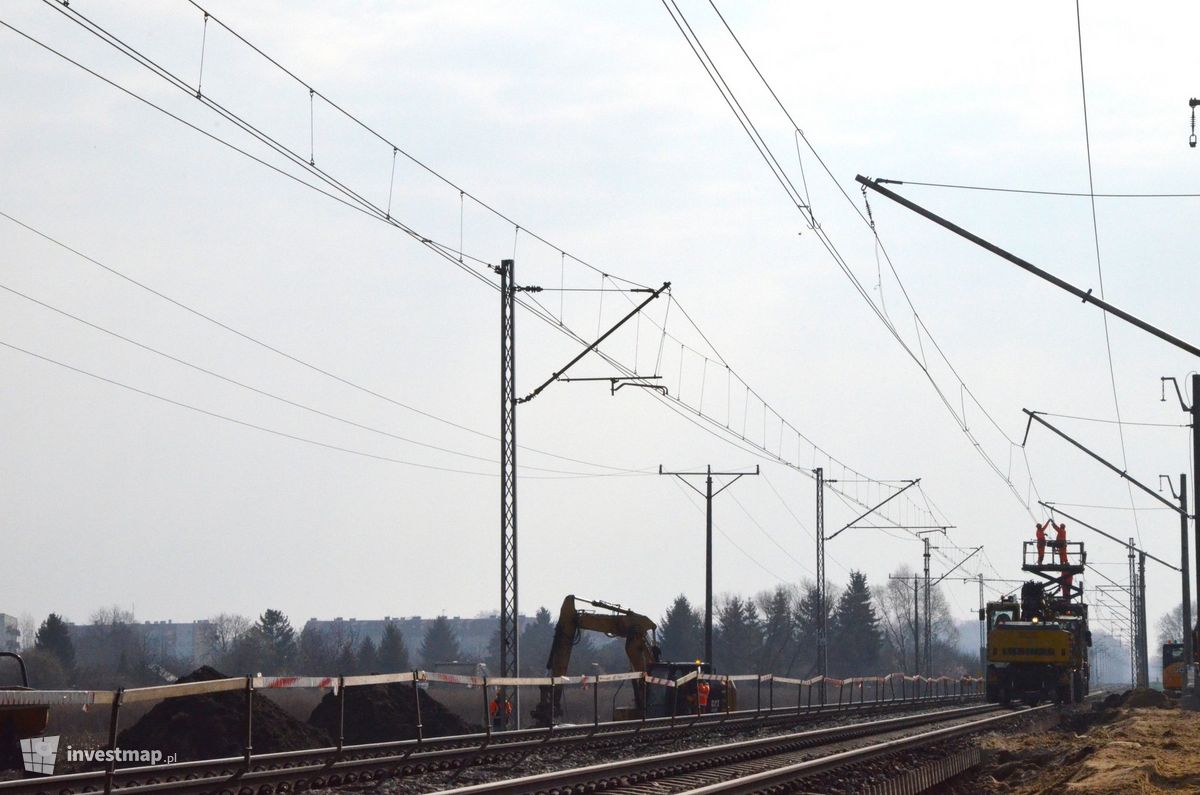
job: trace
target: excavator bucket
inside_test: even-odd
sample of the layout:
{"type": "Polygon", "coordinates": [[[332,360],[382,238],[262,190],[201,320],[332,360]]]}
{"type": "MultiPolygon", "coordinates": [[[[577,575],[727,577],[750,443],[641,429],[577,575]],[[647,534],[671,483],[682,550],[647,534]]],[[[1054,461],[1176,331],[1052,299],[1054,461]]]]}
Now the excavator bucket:
{"type": "Polygon", "coordinates": [[[0,738],[6,746],[18,740],[42,735],[48,725],[49,708],[44,706],[8,705],[3,703],[3,692],[29,691],[27,672],[23,661],[19,655],[11,652],[0,652],[0,657],[7,657],[15,659],[20,669],[22,685],[18,686],[0,687],[0,738]]]}

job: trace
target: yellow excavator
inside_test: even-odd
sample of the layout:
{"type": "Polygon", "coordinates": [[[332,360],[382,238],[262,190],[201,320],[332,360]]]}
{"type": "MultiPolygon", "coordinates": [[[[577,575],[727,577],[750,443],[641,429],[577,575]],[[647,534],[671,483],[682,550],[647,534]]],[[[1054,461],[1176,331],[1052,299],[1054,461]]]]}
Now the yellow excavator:
{"type": "MultiPolygon", "coordinates": [[[[660,650],[655,641],[656,624],[648,617],[616,604],[568,595],[562,603],[546,667],[550,677],[566,676],[573,650],[583,630],[596,631],[611,637],[623,637],[631,671],[646,672],[655,677],[674,680],[690,672],[712,673],[711,665],[702,661],[673,663],[662,661],[660,650]],[[577,607],[577,603],[583,603],[604,612],[577,607]]],[[[614,721],[669,716],[672,710],[672,699],[663,687],[651,688],[648,696],[645,682],[635,681],[633,688],[635,702],[633,706],[614,707],[614,721]]],[[[562,719],[562,688],[542,686],[538,705],[530,712],[537,725],[547,726],[562,719]]],[[[705,712],[736,708],[736,690],[730,684],[727,705],[724,682],[714,682],[701,710],[705,712]]],[[[675,693],[675,708],[682,712],[696,712],[697,680],[693,679],[675,693]]]]}

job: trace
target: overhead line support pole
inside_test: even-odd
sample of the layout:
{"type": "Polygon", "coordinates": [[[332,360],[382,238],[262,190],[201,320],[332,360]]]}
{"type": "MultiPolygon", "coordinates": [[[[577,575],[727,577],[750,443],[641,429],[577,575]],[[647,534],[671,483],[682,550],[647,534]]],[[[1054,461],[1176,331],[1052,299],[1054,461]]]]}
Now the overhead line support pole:
{"type": "MultiPolygon", "coordinates": [[[[515,294],[518,290],[514,280],[515,260],[505,259],[498,268],[501,284],[501,332],[500,503],[500,567],[501,581],[500,630],[500,677],[515,677],[519,675],[519,635],[517,544],[517,446],[516,397],[515,294]]],[[[496,697],[507,725],[506,694],[504,688],[500,688],[496,697]]],[[[518,728],[520,723],[520,691],[518,687],[514,694],[514,711],[518,728]]]]}
{"type": "Polygon", "coordinates": [[[816,487],[815,521],[816,553],[816,567],[818,602],[817,647],[817,673],[821,676],[827,676],[827,619],[828,613],[826,579],[824,516],[824,501],[825,481],[823,468],[814,468],[816,487]]]}
{"type": "Polygon", "coordinates": [[[1086,303],[1091,303],[1105,311],[1195,356],[1200,356],[1200,348],[1146,322],[1093,295],[1091,290],[1085,291],[947,220],[880,185],[878,181],[858,175],[855,180],[862,185],[886,197],[998,256],[1076,296],[1086,303]]]}
{"type": "Polygon", "coordinates": [[[705,621],[704,625],[705,661],[711,665],[713,661],[713,549],[712,543],[713,529],[713,499],[744,476],[755,476],[760,474],[760,468],[756,465],[754,472],[713,472],[710,464],[703,472],[666,472],[660,463],[659,474],[678,477],[680,481],[704,497],[706,505],[705,562],[705,621]],[[705,490],[702,492],[685,479],[689,476],[705,476],[705,490]],[[730,476],[734,478],[714,492],[713,485],[713,476],[721,477],[730,476]]]}

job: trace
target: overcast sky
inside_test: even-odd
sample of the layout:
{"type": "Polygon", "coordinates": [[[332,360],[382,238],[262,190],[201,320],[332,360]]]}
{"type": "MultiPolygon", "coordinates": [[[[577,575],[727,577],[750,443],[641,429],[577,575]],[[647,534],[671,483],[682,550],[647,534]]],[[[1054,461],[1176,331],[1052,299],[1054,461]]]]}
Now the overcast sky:
{"type": "MultiPolygon", "coordinates": [[[[876,195],[869,206],[896,273],[878,257],[855,176],[1077,192],[1089,189],[1074,4],[729,4],[721,9],[837,181],[831,180],[765,91],[706,2],[679,5],[792,180],[806,182],[811,208],[870,299],[929,370],[950,408],[792,207],[660,3],[209,3],[208,10],[328,98],[459,187],[446,185],[350,122],[184,2],[70,3],[77,11],[195,86],[203,53],[203,93],[302,155],[424,236],[491,264],[515,254],[520,282],[541,285],[544,310],[589,339],[616,321],[639,295],[572,290],[672,282],[672,292],[611,339],[604,352],[645,375],[660,374],[678,404],[600,383],[557,383],[519,410],[520,462],[520,605],[530,611],[572,592],[620,602],[657,616],[676,593],[703,600],[703,514],[696,496],[656,468],[764,468],[716,498],[716,591],[748,593],[813,577],[814,465],[887,479],[922,478],[923,495],[895,501],[894,521],[952,523],[933,569],[939,574],[979,543],[986,577],[1020,578],[1020,541],[1033,537],[1030,498],[1101,507],[1066,509],[1177,563],[1178,518],[1123,483],[1047,432],[1034,429],[1023,452],[1024,407],[1110,421],[1116,416],[1101,313],[876,195]],[[726,365],[772,406],[748,403],[726,365]],[[787,431],[778,439],[779,415],[825,453],[787,431]],[[978,404],[934,352],[939,345],[978,404]],[[901,283],[928,331],[917,332],[901,283]],[[462,188],[519,225],[488,214],[462,188]]],[[[472,615],[498,608],[498,292],[397,229],[321,195],[170,118],[7,29],[0,29],[0,210],[168,297],[295,358],[274,354],[0,217],[0,341],[107,380],[0,347],[5,442],[0,456],[1,612],[86,618],[95,607],[119,603],[150,621],[279,608],[293,616],[472,615]],[[29,298],[257,390],[257,394],[88,327],[29,298]]],[[[1195,192],[1200,153],[1188,148],[1188,98],[1197,93],[1194,3],[1085,3],[1081,19],[1096,192],[1195,192]]],[[[1196,199],[1096,199],[1105,296],[1185,338],[1197,339],[1196,199]]],[[[1100,290],[1089,199],[904,187],[901,192],[1082,287],[1100,290]]],[[[194,125],[298,176],[302,171],[44,3],[5,4],[0,19],[194,125]]],[[[1191,357],[1115,320],[1108,327],[1122,419],[1182,426],[1177,400],[1160,401],[1160,376],[1192,371],[1191,357]]],[[[840,585],[854,568],[878,583],[901,566],[920,567],[920,543],[905,533],[856,529],[829,543],[829,577],[840,585]]],[[[1147,484],[1190,469],[1186,428],[1128,425],[1123,432],[1129,471],[1147,484]]],[[[523,311],[518,318],[518,389],[531,391],[580,349],[556,328],[523,311]]],[[[1115,461],[1123,456],[1117,425],[1064,419],[1061,426],[1115,461]]],[[[1155,565],[1148,571],[1150,624],[1179,597],[1179,575],[1155,565]]],[[[1072,526],[1101,572],[1126,582],[1123,549],[1072,526]]],[[[946,581],[957,617],[970,618],[978,589],[946,581]]],[[[828,530],[853,519],[853,505],[828,497],[828,530]]],[[[846,494],[873,503],[888,490],[844,481],[846,494]]],[[[574,374],[608,377],[614,366],[589,356],[574,374]]]]}

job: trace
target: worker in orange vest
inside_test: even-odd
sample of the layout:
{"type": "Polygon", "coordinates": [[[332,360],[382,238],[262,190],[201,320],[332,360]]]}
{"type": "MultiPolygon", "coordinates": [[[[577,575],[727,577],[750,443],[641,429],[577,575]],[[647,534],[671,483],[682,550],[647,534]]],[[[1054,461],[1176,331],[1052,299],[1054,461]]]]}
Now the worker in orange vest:
{"type": "Polygon", "coordinates": [[[1061,584],[1061,594],[1063,598],[1069,598],[1074,576],[1068,572],[1062,577],[1061,584]]]}
{"type": "Polygon", "coordinates": [[[503,729],[505,724],[512,713],[512,703],[498,692],[489,705],[489,712],[493,725],[493,729],[498,731],[503,729]]]}
{"type": "Polygon", "coordinates": [[[697,685],[698,706],[701,712],[706,712],[708,705],[711,687],[707,681],[701,680],[697,685]]]}
{"type": "Polygon", "coordinates": [[[1046,526],[1049,522],[1036,525],[1036,542],[1038,557],[1038,565],[1042,565],[1043,561],[1046,542],[1046,526]]]}
{"type": "Polygon", "coordinates": [[[1056,532],[1055,545],[1057,547],[1060,563],[1065,566],[1068,562],[1067,551],[1066,528],[1065,523],[1060,524],[1055,524],[1054,527],[1056,532]]]}

